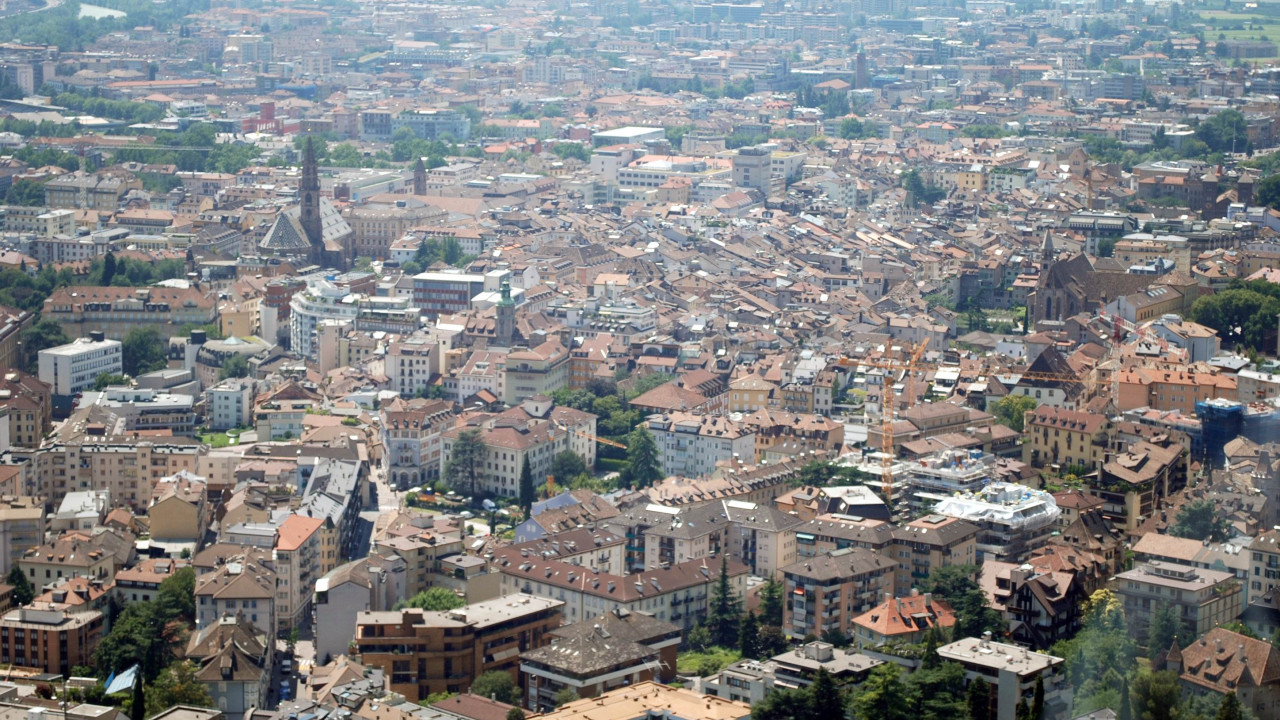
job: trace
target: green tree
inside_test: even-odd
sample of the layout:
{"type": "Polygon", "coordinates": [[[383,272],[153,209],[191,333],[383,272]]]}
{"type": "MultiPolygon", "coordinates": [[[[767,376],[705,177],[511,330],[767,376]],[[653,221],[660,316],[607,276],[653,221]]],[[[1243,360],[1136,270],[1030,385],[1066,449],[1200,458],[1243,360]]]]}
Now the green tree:
{"type": "Polygon", "coordinates": [[[1075,692],[1074,715],[1085,714],[1104,707],[1114,708],[1120,705],[1119,689],[1123,678],[1131,676],[1136,666],[1137,646],[1130,635],[1120,599],[1111,590],[1099,590],[1092,594],[1082,606],[1081,629],[1074,638],[1056,643],[1050,653],[1066,659],[1066,675],[1075,692]]]}
{"type": "Polygon", "coordinates": [[[128,379],[122,375],[110,373],[101,373],[95,380],[93,387],[94,391],[101,391],[110,386],[118,386],[128,384],[128,379]]]}
{"type": "Polygon", "coordinates": [[[523,710],[518,707],[512,707],[507,713],[504,720],[526,720],[526,716],[523,710]]]}
{"type": "Polygon", "coordinates": [[[761,653],[759,633],[760,626],[755,612],[749,612],[741,623],[738,630],[738,646],[740,654],[743,659],[760,659],[761,653]]]}
{"type": "Polygon", "coordinates": [[[5,204],[30,207],[39,207],[44,205],[45,199],[44,187],[43,183],[27,179],[19,179],[11,184],[5,194],[5,204]]]}
{"type": "Polygon", "coordinates": [[[161,582],[154,602],[156,606],[159,619],[166,624],[178,620],[191,624],[195,622],[195,602],[194,598],[196,573],[192,567],[186,567],[179,570],[161,582]]]}
{"type": "Polygon", "coordinates": [[[1259,286],[1251,285],[1247,287],[1234,286],[1209,296],[1197,299],[1190,310],[1192,319],[1215,330],[1224,341],[1257,350],[1264,348],[1266,334],[1274,329],[1274,319],[1280,312],[1280,299],[1259,291],[1259,286]]]}
{"type": "Polygon", "coordinates": [[[502,671],[490,671],[482,674],[471,683],[470,693],[513,705],[519,703],[519,689],[510,673],[502,671]]]}
{"type": "Polygon", "coordinates": [[[647,428],[643,426],[638,426],[627,436],[627,478],[635,488],[645,488],[660,480],[664,477],[661,467],[660,457],[656,443],[647,428]]]}
{"type": "Polygon", "coordinates": [[[521,472],[519,488],[519,498],[520,506],[524,514],[525,519],[529,519],[531,512],[531,507],[535,499],[535,485],[533,480],[532,471],[528,454],[524,458],[521,472]]]}
{"type": "Polygon", "coordinates": [[[460,432],[452,447],[445,469],[445,479],[453,489],[464,488],[474,497],[476,493],[480,468],[486,451],[478,429],[471,429],[460,432]]]}
{"type": "Polygon", "coordinates": [[[1156,605],[1149,619],[1146,636],[1147,654],[1148,658],[1154,661],[1159,655],[1170,649],[1182,629],[1182,623],[1176,610],[1168,603],[1161,602],[1156,605]]]}
{"type": "Polygon", "coordinates": [[[1135,677],[1130,687],[1132,710],[1137,717],[1146,720],[1156,720],[1175,717],[1180,704],[1180,688],[1178,674],[1173,671],[1164,671],[1156,672],[1142,671],[1135,677]]]}
{"type": "Polygon", "coordinates": [[[907,676],[905,683],[908,689],[908,696],[913,706],[913,715],[922,720],[953,720],[957,718],[963,718],[967,710],[966,684],[964,667],[956,663],[947,662],[928,667],[923,666],[907,676]]]}
{"type": "Polygon", "coordinates": [[[116,259],[113,252],[107,252],[103,258],[103,262],[101,278],[101,284],[104,286],[110,286],[116,272],[116,259]]]}
{"type": "Polygon", "coordinates": [[[1036,681],[1033,693],[1033,700],[1031,706],[1031,712],[1030,716],[1031,720],[1044,720],[1045,706],[1045,693],[1043,679],[1043,675],[1037,675],[1036,681]]]}
{"type": "Polygon", "coordinates": [[[22,332],[22,344],[24,357],[24,368],[29,372],[35,374],[38,370],[38,351],[70,343],[71,339],[67,336],[57,322],[48,318],[41,318],[22,332]]]}
{"type": "Polygon", "coordinates": [[[913,715],[910,704],[907,689],[900,676],[900,667],[894,663],[886,663],[872,669],[867,679],[854,696],[853,701],[856,717],[860,720],[912,720],[913,715]]]}
{"type": "Polygon", "coordinates": [[[965,704],[966,704],[968,720],[990,720],[991,713],[990,706],[990,692],[988,683],[984,681],[970,682],[967,689],[965,704]]]}
{"type": "Polygon", "coordinates": [[[206,685],[196,678],[197,667],[193,661],[180,661],[169,665],[145,690],[145,700],[148,716],[152,717],[176,705],[185,705],[199,707],[212,707],[214,704],[206,685]]]}
{"type": "Polygon", "coordinates": [[[1038,403],[1032,398],[1024,395],[1007,395],[992,405],[992,413],[996,418],[997,422],[1017,432],[1022,432],[1024,428],[1025,415],[1036,408],[1038,403]]]}
{"type": "Polygon", "coordinates": [[[588,472],[588,468],[582,458],[575,452],[571,450],[565,450],[552,457],[551,474],[559,484],[567,484],[573,478],[588,472]]]}
{"type": "Polygon", "coordinates": [[[1224,695],[1214,720],[1243,720],[1243,710],[1242,705],[1236,693],[1232,692],[1224,695]]]}
{"type": "Polygon", "coordinates": [[[1132,711],[1129,682],[1128,678],[1124,678],[1120,690],[1120,708],[1118,712],[1118,720],[1132,720],[1132,711]]]}
{"type": "Polygon", "coordinates": [[[34,597],[34,590],[30,582],[17,564],[14,564],[7,575],[6,582],[13,587],[12,596],[13,603],[17,606],[24,606],[30,603],[34,597]]]}
{"type": "Polygon", "coordinates": [[[1243,152],[1248,142],[1247,120],[1239,110],[1227,109],[1199,123],[1195,131],[1196,139],[1205,143],[1212,152],[1243,152]]]}
{"type": "Polygon", "coordinates": [[[395,609],[410,608],[418,608],[435,612],[443,612],[465,606],[465,600],[449,589],[441,586],[433,586],[402,602],[396,604],[395,609]]]}
{"type": "Polygon", "coordinates": [[[553,702],[556,707],[578,700],[580,697],[576,691],[566,687],[558,691],[553,697],[553,702]]]}
{"type": "Polygon", "coordinates": [[[458,240],[455,237],[449,236],[444,238],[441,244],[441,252],[443,261],[448,264],[458,266],[463,257],[462,249],[458,240]]]}
{"type": "Polygon", "coordinates": [[[846,714],[846,700],[829,673],[825,668],[820,668],[808,690],[810,714],[813,718],[828,719],[826,720],[844,718],[846,714]]]}
{"type": "Polygon", "coordinates": [[[144,720],[148,715],[146,708],[146,695],[144,689],[142,673],[140,671],[135,677],[132,692],[130,707],[130,716],[131,720],[144,720]]]}
{"type": "Polygon", "coordinates": [[[230,378],[244,378],[249,376],[250,372],[250,366],[247,358],[243,355],[235,353],[224,359],[218,374],[219,380],[224,380],[230,378]]]}
{"type": "Polygon", "coordinates": [[[1202,541],[1223,542],[1230,538],[1232,528],[1227,518],[1219,513],[1213,502],[1206,500],[1193,500],[1182,507],[1169,529],[1169,534],[1179,537],[1202,541]]]}
{"type": "Polygon", "coordinates": [[[713,646],[713,639],[710,631],[707,625],[703,623],[699,623],[690,630],[688,638],[688,644],[691,649],[696,652],[704,652],[713,646]]]}
{"type": "Polygon", "coordinates": [[[722,555],[720,559],[720,570],[717,582],[712,591],[707,617],[707,624],[713,643],[725,648],[734,647],[738,636],[737,627],[741,613],[741,603],[733,589],[728,573],[726,556],[722,555]]]}
{"type": "Polygon", "coordinates": [[[128,333],[122,342],[122,351],[124,370],[126,374],[135,377],[164,368],[167,363],[167,344],[156,328],[135,328],[128,333]]]}
{"type": "Polygon", "coordinates": [[[810,707],[810,693],[805,689],[776,689],[766,695],[762,701],[753,704],[751,714],[752,720],[810,720],[814,717],[810,707]]]}
{"type": "Polygon", "coordinates": [[[782,626],[783,620],[782,584],[775,579],[769,578],[761,586],[758,592],[761,624],[767,625],[782,626]]]}

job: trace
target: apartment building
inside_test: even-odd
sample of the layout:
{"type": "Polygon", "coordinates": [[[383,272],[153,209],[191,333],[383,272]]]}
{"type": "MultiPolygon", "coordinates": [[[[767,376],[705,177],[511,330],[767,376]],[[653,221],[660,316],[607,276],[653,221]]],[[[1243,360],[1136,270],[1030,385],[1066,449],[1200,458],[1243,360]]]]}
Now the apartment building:
{"type": "Polygon", "coordinates": [[[78,171],[51,179],[44,185],[45,199],[45,206],[52,209],[80,210],[85,209],[114,213],[119,207],[121,199],[131,190],[136,189],[142,191],[141,180],[110,175],[101,175],[78,171]]]}
{"type": "Polygon", "coordinates": [[[844,447],[845,429],[843,424],[823,416],[797,412],[786,412],[761,409],[744,418],[742,422],[746,429],[754,435],[754,458],[757,463],[815,453],[837,456],[844,447]]]}
{"type": "Polygon", "coordinates": [[[7,430],[9,445],[18,448],[38,448],[53,427],[53,395],[51,386],[35,377],[19,370],[7,370],[0,379],[0,423],[6,422],[3,415],[8,415],[7,428],[0,428],[0,436],[7,430]]]}
{"type": "Polygon", "coordinates": [[[558,693],[568,690],[583,698],[597,697],[610,690],[649,681],[669,682],[675,679],[677,649],[681,641],[681,628],[646,614],[617,610],[554,630],[549,645],[522,653],[521,658],[525,708],[541,712],[554,710],[558,693]]]}
{"type": "Polygon", "coordinates": [[[561,625],[563,603],[557,600],[520,593],[444,612],[432,612],[419,609],[379,612],[363,612],[358,615],[354,643],[361,662],[366,666],[380,668],[388,679],[388,689],[412,701],[423,699],[434,693],[467,691],[476,677],[491,671],[509,672],[517,681],[521,653],[537,649],[551,642],[550,633],[561,625]]]}
{"type": "Polygon", "coordinates": [[[943,660],[958,663],[964,668],[967,682],[988,682],[995,709],[994,720],[1017,720],[1020,706],[1029,706],[1034,698],[1037,679],[1043,681],[1045,718],[1065,718],[1070,716],[1072,692],[1069,680],[1065,675],[1063,659],[1014,645],[991,641],[989,637],[979,638],[964,638],[939,648],[938,653],[943,660]]]}
{"type": "Polygon", "coordinates": [[[292,514],[279,527],[274,548],[274,561],[277,577],[275,600],[277,632],[284,633],[309,623],[311,606],[316,581],[335,567],[336,553],[326,553],[326,549],[333,550],[336,545],[336,530],[325,519],[292,514]]]}
{"type": "Polygon", "coordinates": [[[195,472],[200,457],[207,454],[208,448],[193,438],[175,437],[128,437],[86,434],[89,429],[81,424],[73,424],[67,431],[30,454],[31,466],[25,480],[27,487],[25,494],[42,495],[57,505],[67,492],[79,490],[108,490],[113,502],[128,505],[140,512],[149,506],[154,482],[182,471],[195,472]]]}
{"type": "Polygon", "coordinates": [[[501,591],[505,593],[522,592],[562,600],[565,620],[576,622],[620,609],[648,613],[661,620],[673,623],[686,632],[705,620],[712,588],[718,582],[721,562],[725,562],[725,567],[733,593],[740,598],[745,597],[748,568],[733,559],[713,558],[695,560],[627,575],[610,574],[556,559],[527,558],[506,549],[496,552],[494,566],[501,575],[501,591]]]}
{"type": "MultiPolygon", "coordinates": [[[[643,530],[644,568],[666,567],[691,560],[712,557],[726,552],[749,567],[753,575],[772,578],[781,567],[792,564],[796,559],[795,528],[802,522],[773,508],[736,500],[720,500],[692,507],[682,508],[664,521],[661,517],[651,526],[643,530]]],[[[651,508],[653,512],[661,513],[663,509],[651,508]]]]}
{"type": "Polygon", "coordinates": [[[406,599],[405,572],[406,565],[403,559],[388,554],[372,556],[340,565],[316,581],[313,603],[315,636],[314,641],[315,657],[318,664],[327,664],[329,660],[348,654],[354,628],[359,614],[368,611],[389,611],[399,602],[406,599]]]}
{"type": "Polygon", "coordinates": [[[220,431],[251,426],[254,394],[257,384],[252,378],[228,378],[211,387],[206,390],[208,413],[208,425],[211,430],[220,431]]]}
{"type": "Polygon", "coordinates": [[[55,320],[69,337],[83,337],[94,331],[101,331],[106,339],[121,340],[132,330],[150,328],[157,330],[163,338],[174,336],[183,325],[207,325],[217,323],[217,310],[215,301],[194,288],[149,287],[145,288],[82,286],[67,286],[55,290],[44,302],[42,317],[55,320]]]}
{"type": "Polygon", "coordinates": [[[1112,426],[1111,420],[1104,415],[1058,408],[1050,406],[1040,406],[1029,414],[1025,423],[1022,460],[1036,468],[1068,467],[1081,466],[1091,471],[1101,465],[1108,457],[1108,441],[1112,426]]]}
{"type": "Polygon", "coordinates": [[[854,630],[852,639],[858,648],[874,648],[890,643],[919,644],[924,638],[924,634],[933,628],[948,628],[955,625],[956,617],[947,601],[935,598],[929,593],[921,594],[913,590],[909,596],[897,597],[887,592],[883,602],[853,619],[854,630]]]}
{"type": "Polygon", "coordinates": [[[744,423],[725,415],[688,412],[674,412],[669,414],[653,415],[646,419],[646,428],[653,437],[659,452],[661,466],[666,474],[690,477],[710,476],[716,472],[717,463],[732,461],[736,458],[755,458],[755,431],[744,423]]]}
{"type": "Polygon", "coordinates": [[[385,373],[390,383],[390,388],[404,397],[412,397],[427,389],[433,378],[440,375],[442,367],[442,358],[444,347],[439,343],[424,338],[417,337],[388,344],[384,361],[385,373]]]}
{"type": "Polygon", "coordinates": [[[0,617],[0,662],[20,667],[36,669],[40,672],[68,676],[75,666],[93,666],[95,650],[104,633],[105,617],[101,611],[72,612],[64,603],[33,603],[27,606],[11,610],[0,617]]]}
{"type": "Polygon", "coordinates": [[[122,345],[119,341],[106,339],[101,332],[95,331],[88,337],[82,337],[68,344],[41,350],[38,354],[39,377],[41,381],[51,386],[55,395],[71,396],[93,387],[96,380],[102,374],[122,375],[123,371],[122,357],[122,345]]]}
{"type": "Polygon", "coordinates": [[[437,480],[442,470],[443,432],[455,419],[454,405],[446,401],[413,400],[408,402],[397,401],[384,409],[382,433],[388,470],[388,481],[392,487],[403,490],[437,480]]]}
{"type": "Polygon", "coordinates": [[[273,633],[277,626],[275,600],[277,577],[276,571],[257,556],[242,554],[234,557],[197,577],[195,590],[196,618],[197,629],[215,624],[220,617],[237,615],[263,633],[273,633]]]}
{"type": "Polygon", "coordinates": [[[1184,630],[1179,636],[1199,637],[1213,628],[1236,619],[1244,610],[1244,590],[1233,572],[1201,569],[1185,565],[1153,561],[1115,576],[1111,584],[1123,602],[1127,624],[1131,635],[1140,641],[1144,638],[1151,615],[1162,605],[1171,607],[1182,622],[1184,630]]]}
{"type": "Polygon", "coordinates": [[[1238,396],[1238,385],[1235,377],[1227,374],[1154,369],[1138,367],[1130,370],[1122,370],[1114,373],[1113,380],[1116,391],[1116,406],[1121,411],[1142,407],[1148,407],[1159,411],[1176,410],[1185,415],[1194,415],[1196,402],[1214,399],[1236,400],[1238,396]]]}
{"type": "Polygon", "coordinates": [[[207,501],[207,486],[205,478],[183,471],[158,481],[153,491],[153,495],[148,514],[152,539],[158,543],[171,543],[188,546],[193,552],[203,541],[211,519],[207,501]]]}
{"type": "Polygon", "coordinates": [[[825,633],[838,631],[849,637],[853,632],[853,619],[873,607],[893,586],[894,563],[882,554],[862,548],[846,548],[827,555],[804,559],[781,569],[783,577],[784,611],[783,631],[789,639],[801,639],[811,634],[820,637],[825,633]]]}
{"type": "Polygon", "coordinates": [[[1056,530],[1056,522],[1060,513],[1052,494],[1011,483],[994,482],[975,493],[963,493],[940,501],[934,508],[935,514],[966,520],[979,527],[975,560],[979,565],[986,560],[1008,562],[1024,562],[1034,550],[1045,545],[1056,530]]]}
{"type": "Polygon", "coordinates": [[[1280,665],[1280,652],[1272,643],[1219,627],[1213,629],[1185,648],[1171,648],[1166,660],[1167,668],[1178,674],[1183,690],[1193,693],[1213,693],[1214,697],[1235,694],[1243,705],[1257,718],[1274,717],[1280,712],[1280,683],[1277,679],[1277,669],[1280,665]]]}
{"type": "Polygon", "coordinates": [[[1188,451],[1180,444],[1172,442],[1162,446],[1144,440],[1131,444],[1126,451],[1117,454],[1103,465],[1096,481],[1089,490],[1104,501],[1102,512],[1104,516],[1127,531],[1133,531],[1144,519],[1152,517],[1162,500],[1185,487],[1187,480],[1188,451]]]}
{"type": "Polygon", "coordinates": [[[472,415],[465,424],[443,430],[440,472],[444,471],[459,436],[462,432],[477,431],[485,450],[483,462],[479,464],[476,490],[504,497],[517,497],[524,460],[528,458],[533,476],[544,479],[550,472],[552,459],[559,453],[568,450],[575,452],[590,468],[595,462],[596,444],[594,440],[597,419],[594,415],[570,408],[556,407],[550,397],[535,394],[509,410],[491,415],[472,415]]]}
{"type": "Polygon", "coordinates": [[[897,565],[894,581],[894,593],[898,596],[906,596],[923,583],[934,570],[945,567],[977,564],[977,549],[981,528],[973,522],[940,514],[931,514],[892,529],[892,545],[880,551],[891,558],[897,565]]]}
{"type": "Polygon", "coordinates": [[[18,496],[0,497],[0,573],[7,573],[24,555],[28,549],[39,546],[43,543],[46,520],[44,501],[38,497],[18,496]]]}
{"type": "Polygon", "coordinates": [[[553,339],[531,348],[517,347],[511,349],[507,354],[504,366],[504,402],[512,406],[536,395],[548,395],[568,385],[570,353],[558,339],[553,339]]]}

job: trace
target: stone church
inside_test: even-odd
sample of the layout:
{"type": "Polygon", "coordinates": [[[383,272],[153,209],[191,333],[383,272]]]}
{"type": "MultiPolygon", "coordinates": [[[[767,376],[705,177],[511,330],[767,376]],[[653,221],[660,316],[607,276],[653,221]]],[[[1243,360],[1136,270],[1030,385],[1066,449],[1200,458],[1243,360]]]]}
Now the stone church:
{"type": "Polygon", "coordinates": [[[300,266],[313,266],[343,270],[349,268],[352,262],[354,233],[347,222],[327,198],[321,196],[318,166],[312,141],[308,139],[305,146],[301,180],[298,187],[299,203],[280,214],[259,244],[259,250],[262,255],[292,260],[300,266]]]}

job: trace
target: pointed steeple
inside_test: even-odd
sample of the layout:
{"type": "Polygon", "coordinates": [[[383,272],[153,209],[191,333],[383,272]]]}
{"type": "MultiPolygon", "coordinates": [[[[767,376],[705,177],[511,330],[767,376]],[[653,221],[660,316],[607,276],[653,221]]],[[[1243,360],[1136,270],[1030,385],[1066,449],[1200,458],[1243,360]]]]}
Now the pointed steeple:
{"type": "Polygon", "coordinates": [[[1054,257],[1053,240],[1053,233],[1049,231],[1049,228],[1044,228],[1044,239],[1040,241],[1040,259],[1046,263],[1053,262],[1054,257]]]}
{"type": "Polygon", "coordinates": [[[305,141],[302,171],[299,187],[300,205],[300,224],[312,247],[323,253],[324,244],[320,202],[320,185],[318,173],[318,165],[312,138],[308,137],[305,141]]]}
{"type": "Polygon", "coordinates": [[[419,196],[426,195],[427,172],[421,156],[417,158],[413,173],[413,194],[419,196]]]}

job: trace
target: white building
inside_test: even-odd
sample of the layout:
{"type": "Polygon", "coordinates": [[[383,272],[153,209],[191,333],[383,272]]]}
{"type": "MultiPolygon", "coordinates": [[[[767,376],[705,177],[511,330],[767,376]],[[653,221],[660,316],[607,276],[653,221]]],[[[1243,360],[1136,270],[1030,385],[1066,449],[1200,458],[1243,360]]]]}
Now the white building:
{"type": "Polygon", "coordinates": [[[123,373],[122,356],[122,345],[119,341],[104,339],[102,333],[96,331],[91,338],[80,338],[69,344],[38,351],[39,379],[51,385],[54,394],[70,396],[92,387],[99,376],[106,373],[119,375],[123,373]]]}
{"type": "Polygon", "coordinates": [[[1004,562],[1021,563],[1026,561],[1032,551],[1046,544],[1055,530],[1061,511],[1051,493],[1012,483],[993,482],[976,492],[964,492],[942,499],[933,508],[933,513],[967,520],[979,526],[977,560],[979,564],[988,559],[1004,562]]]}
{"type": "Polygon", "coordinates": [[[384,372],[390,382],[390,388],[405,397],[411,397],[426,389],[431,381],[432,377],[440,374],[444,347],[434,339],[421,337],[412,337],[400,342],[391,343],[387,349],[384,364],[384,372]]]}
{"type": "Polygon", "coordinates": [[[1045,718],[1049,720],[1064,720],[1071,716],[1072,692],[1063,672],[1063,659],[1010,644],[994,642],[987,638],[969,637],[938,648],[938,654],[944,660],[958,663],[964,667],[968,682],[982,681],[990,684],[996,707],[995,720],[1015,720],[1019,704],[1025,701],[1029,707],[1033,699],[1037,677],[1043,678],[1045,718]]]}
{"type": "Polygon", "coordinates": [[[208,405],[208,414],[207,423],[211,430],[219,431],[248,426],[252,423],[253,402],[256,383],[250,378],[230,378],[206,390],[208,405]]]}
{"type": "Polygon", "coordinates": [[[669,475],[692,477],[709,476],[715,472],[717,463],[738,458],[748,462],[754,458],[756,434],[741,423],[727,416],[689,412],[676,412],[668,414],[656,414],[647,418],[646,425],[660,453],[662,470],[669,475]]]}
{"type": "Polygon", "coordinates": [[[313,359],[317,357],[316,332],[319,321],[327,319],[355,319],[359,310],[356,296],[352,295],[347,288],[339,287],[324,279],[309,282],[308,287],[294,295],[290,302],[290,334],[292,351],[303,357],[313,359]]]}

